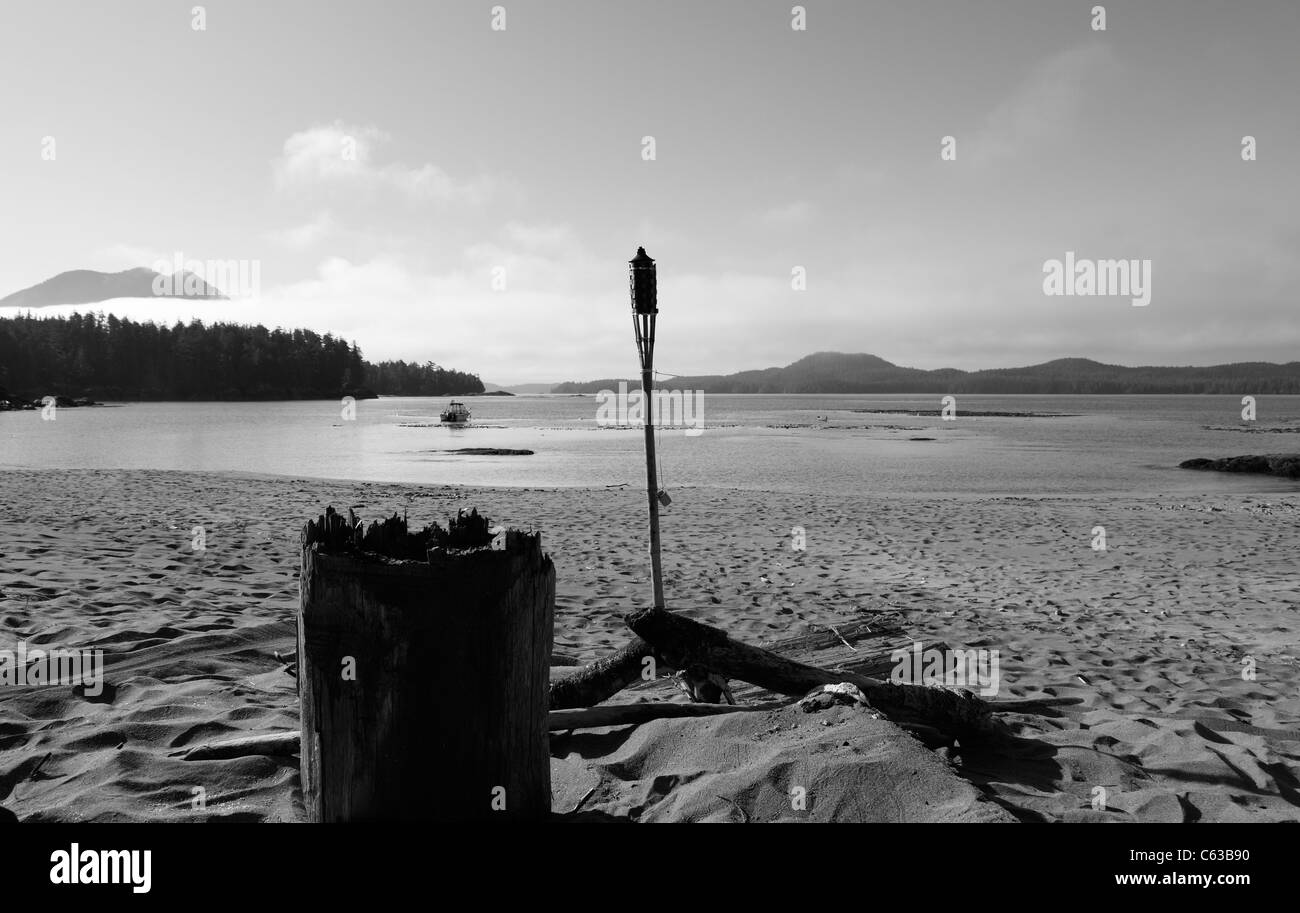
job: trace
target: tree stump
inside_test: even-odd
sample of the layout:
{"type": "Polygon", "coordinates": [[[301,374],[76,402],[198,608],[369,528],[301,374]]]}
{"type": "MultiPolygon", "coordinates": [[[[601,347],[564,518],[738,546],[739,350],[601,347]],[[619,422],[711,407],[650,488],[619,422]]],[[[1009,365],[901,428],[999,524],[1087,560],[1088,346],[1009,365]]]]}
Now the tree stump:
{"type": "Polygon", "coordinates": [[[552,646],[555,581],[554,565],[541,548],[540,535],[507,530],[493,536],[484,517],[462,511],[445,531],[436,524],[414,533],[396,516],[365,529],[350,512],[346,521],[332,509],[303,529],[298,626],[298,678],[301,709],[301,764],[303,799],[309,821],[424,820],[447,821],[542,819],[551,811],[547,723],[549,662],[552,646]]]}

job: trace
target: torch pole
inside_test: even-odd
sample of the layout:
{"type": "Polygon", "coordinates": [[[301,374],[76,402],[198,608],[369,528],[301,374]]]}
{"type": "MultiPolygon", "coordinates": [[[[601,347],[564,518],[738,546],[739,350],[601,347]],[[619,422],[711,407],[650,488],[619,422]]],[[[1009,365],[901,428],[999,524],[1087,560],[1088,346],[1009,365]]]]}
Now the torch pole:
{"type": "Polygon", "coordinates": [[[653,594],[655,608],[664,608],[664,598],[662,580],[658,490],[655,448],[655,435],[653,389],[653,354],[655,334],[655,314],[640,317],[641,322],[638,326],[638,336],[642,337],[642,381],[647,478],[653,594]]]}

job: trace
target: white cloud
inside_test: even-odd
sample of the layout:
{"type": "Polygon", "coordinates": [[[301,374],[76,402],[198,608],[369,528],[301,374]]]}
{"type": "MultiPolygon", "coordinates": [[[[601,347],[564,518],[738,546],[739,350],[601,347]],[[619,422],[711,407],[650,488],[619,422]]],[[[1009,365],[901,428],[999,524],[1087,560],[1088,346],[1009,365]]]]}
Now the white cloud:
{"type": "Polygon", "coordinates": [[[1101,43],[1091,43],[1056,54],[1042,61],[1022,84],[990,112],[981,127],[969,138],[958,137],[958,159],[982,165],[1030,152],[1050,141],[1063,141],[1077,132],[1084,104],[1090,94],[1098,91],[1097,78],[1104,74],[1115,75],[1118,63],[1109,46],[1101,43]]]}
{"type": "Polygon", "coordinates": [[[292,135],[285,141],[282,153],[273,164],[276,186],[282,190],[304,187],[317,187],[323,184],[344,187],[351,186],[370,192],[384,187],[417,201],[481,203],[497,189],[497,181],[486,176],[462,180],[454,178],[432,163],[415,166],[395,162],[382,165],[377,163],[377,151],[391,141],[391,135],[374,126],[358,126],[336,121],[332,124],[316,126],[292,135]]]}
{"type": "Polygon", "coordinates": [[[812,214],[812,206],[806,201],[796,201],[789,204],[767,210],[762,217],[762,222],[770,226],[786,226],[799,225],[807,222],[812,214]]]}
{"type": "Polygon", "coordinates": [[[117,272],[140,267],[152,268],[157,261],[164,260],[170,263],[173,259],[175,252],[141,246],[118,243],[97,249],[90,254],[90,267],[107,272],[117,272]]]}
{"type": "Polygon", "coordinates": [[[337,224],[330,212],[321,212],[307,223],[287,229],[268,232],[266,237],[272,241],[299,250],[309,248],[336,230],[337,224]]]}
{"type": "Polygon", "coordinates": [[[557,364],[587,361],[589,347],[600,343],[599,299],[573,294],[562,285],[532,281],[539,275],[533,263],[523,260],[506,260],[509,280],[506,291],[493,291],[490,272],[468,263],[447,272],[425,272],[395,258],[379,257],[358,264],[337,257],[323,262],[312,279],[267,291],[261,302],[262,319],[285,325],[319,326],[360,342],[368,358],[433,359],[444,365],[482,372],[485,377],[512,380],[552,376],[557,364]]]}
{"type": "Polygon", "coordinates": [[[503,232],[507,240],[526,249],[576,254],[581,245],[570,226],[558,224],[530,224],[513,221],[506,225],[503,232]]]}

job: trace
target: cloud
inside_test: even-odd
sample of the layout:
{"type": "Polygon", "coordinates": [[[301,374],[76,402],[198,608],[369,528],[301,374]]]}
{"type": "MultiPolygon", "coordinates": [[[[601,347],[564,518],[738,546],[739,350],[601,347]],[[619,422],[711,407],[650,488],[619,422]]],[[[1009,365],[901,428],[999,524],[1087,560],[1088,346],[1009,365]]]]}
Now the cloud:
{"type": "Polygon", "coordinates": [[[173,259],[175,252],[119,243],[97,249],[90,254],[90,267],[103,271],[121,271],[134,268],[150,267],[158,261],[164,260],[170,263],[173,259]]]}
{"type": "MultiPolygon", "coordinates": [[[[635,374],[636,354],[630,323],[625,260],[602,257],[566,223],[510,222],[484,241],[464,247],[451,264],[431,269],[415,251],[407,257],[390,252],[367,258],[332,257],[319,262],[312,277],[266,290],[250,318],[270,325],[307,326],[358,341],[368,359],[433,360],[452,367],[476,371],[493,382],[555,381],[635,374]],[[493,287],[494,269],[506,279],[502,290],[493,287]]],[[[682,371],[750,367],[752,358],[779,360],[775,351],[790,346],[792,333],[808,351],[826,347],[795,306],[803,301],[789,289],[789,274],[779,271],[759,276],[729,270],[718,275],[683,273],[661,276],[661,305],[672,318],[661,334],[673,357],[667,370],[682,371]],[[754,312],[776,320],[777,330],[764,335],[763,349],[740,358],[734,350],[719,356],[720,340],[736,340],[737,322],[754,321],[754,312]]]]}
{"type": "Polygon", "coordinates": [[[974,164],[987,165],[1032,151],[1049,142],[1061,142],[1077,132],[1086,101],[1090,93],[1096,92],[1098,75],[1114,74],[1119,66],[1108,44],[1092,43],[1059,53],[1042,61],[1023,83],[989,113],[984,122],[969,139],[958,136],[958,157],[974,164]]]}
{"type": "MultiPolygon", "coordinates": [[[[381,256],[360,263],[334,257],[319,264],[316,277],[266,292],[261,309],[281,325],[318,325],[346,338],[359,340],[368,358],[431,359],[446,365],[511,380],[552,376],[559,364],[580,364],[590,359],[589,347],[600,346],[602,301],[592,295],[577,295],[562,285],[535,281],[555,277],[541,274],[536,263],[521,259],[505,261],[509,281],[504,291],[492,289],[490,271],[468,263],[451,270],[430,273],[395,258],[381,256]]],[[[610,322],[622,330],[625,321],[610,313],[610,322]]]]}
{"type": "Polygon", "coordinates": [[[762,215],[761,220],[764,224],[777,227],[799,225],[807,222],[811,218],[813,207],[806,201],[796,201],[789,204],[769,209],[762,215]]]}
{"type": "Polygon", "coordinates": [[[337,229],[337,224],[330,212],[321,212],[309,222],[292,228],[267,232],[267,238],[272,241],[297,250],[309,248],[337,229]]]}
{"type": "Polygon", "coordinates": [[[571,227],[563,224],[532,224],[513,221],[505,226],[503,233],[509,242],[528,250],[578,254],[582,246],[571,227]]]}
{"type": "Polygon", "coordinates": [[[336,121],[328,125],[321,125],[293,134],[285,141],[281,155],[273,163],[274,183],[281,190],[327,185],[356,188],[368,192],[387,188],[415,201],[477,204],[486,200],[497,188],[498,182],[490,177],[458,180],[431,162],[416,167],[394,162],[382,165],[377,162],[377,152],[391,141],[391,135],[376,127],[351,125],[336,121]]]}

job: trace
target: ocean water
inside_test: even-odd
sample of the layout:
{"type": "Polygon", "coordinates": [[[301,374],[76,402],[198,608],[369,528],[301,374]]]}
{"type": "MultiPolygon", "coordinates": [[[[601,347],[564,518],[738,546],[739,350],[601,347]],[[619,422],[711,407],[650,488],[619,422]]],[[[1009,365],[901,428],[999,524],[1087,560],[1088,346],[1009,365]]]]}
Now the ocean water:
{"type": "MultiPolygon", "coordinates": [[[[707,486],[792,492],[1033,496],[1110,494],[1125,496],[1221,491],[1264,493],[1300,490],[1297,480],[1178,470],[1183,459],[1300,450],[1299,433],[1247,433],[1240,429],[1280,425],[1300,430],[1300,396],[1259,396],[1255,425],[1242,422],[1239,396],[960,396],[955,420],[855,410],[939,409],[939,396],[706,395],[701,435],[689,437],[682,428],[661,428],[657,434],[662,485],[668,489],[707,486]],[[966,414],[979,411],[1065,413],[1058,417],[997,417],[966,414]]],[[[356,420],[345,420],[338,402],[204,403],[137,403],[58,410],[55,421],[43,421],[39,412],[0,413],[0,468],[112,468],[198,470],[427,484],[545,487],[644,485],[643,431],[599,427],[596,398],[591,396],[470,397],[473,420],[464,428],[443,427],[437,419],[448,398],[383,398],[356,403],[356,420]],[[471,456],[448,452],[460,448],[533,449],[532,456],[471,456]]]]}

